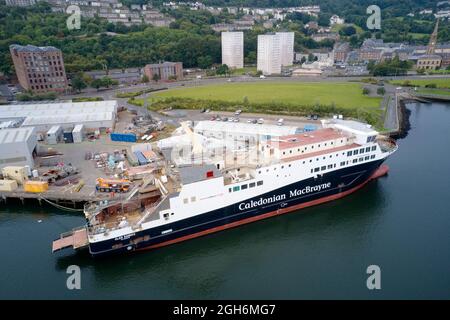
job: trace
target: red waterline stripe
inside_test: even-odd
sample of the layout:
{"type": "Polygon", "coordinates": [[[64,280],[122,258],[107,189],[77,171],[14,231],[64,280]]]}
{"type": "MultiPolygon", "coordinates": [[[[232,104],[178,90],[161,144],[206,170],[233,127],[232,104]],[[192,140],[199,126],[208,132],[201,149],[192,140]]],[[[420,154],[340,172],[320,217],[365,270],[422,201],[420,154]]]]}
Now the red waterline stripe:
{"type": "Polygon", "coordinates": [[[173,244],[202,236],[220,231],[267,218],[278,215],[284,214],[289,212],[307,207],[316,205],[338,199],[346,196],[358,190],[364,186],[370,181],[385,175],[389,171],[389,167],[386,165],[381,165],[369,179],[357,186],[347,191],[325,197],[289,207],[284,209],[280,209],[257,216],[248,218],[238,221],[220,226],[209,229],[189,235],[143,248],[136,249],[136,251],[147,250],[161,247],[173,244]]]}

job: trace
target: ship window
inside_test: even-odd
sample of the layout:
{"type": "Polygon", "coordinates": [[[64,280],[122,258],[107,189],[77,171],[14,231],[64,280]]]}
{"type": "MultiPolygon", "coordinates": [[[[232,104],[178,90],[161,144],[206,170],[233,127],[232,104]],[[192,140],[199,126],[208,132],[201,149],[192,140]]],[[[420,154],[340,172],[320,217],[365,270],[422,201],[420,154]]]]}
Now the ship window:
{"type": "Polygon", "coordinates": [[[184,204],[187,204],[188,202],[188,198],[184,198],[183,200],[184,204]]]}
{"type": "Polygon", "coordinates": [[[369,156],[367,156],[366,155],[365,160],[369,160],[369,156]]]}
{"type": "Polygon", "coordinates": [[[249,186],[251,188],[255,187],[256,184],[253,182],[254,183],[250,183],[249,186]]]}
{"type": "Polygon", "coordinates": [[[244,190],[248,188],[248,185],[246,184],[242,185],[241,186],[241,190],[244,190]]]}
{"type": "Polygon", "coordinates": [[[372,146],[372,151],[375,151],[376,150],[376,146],[372,146]]]}
{"type": "Polygon", "coordinates": [[[323,144],[326,146],[327,146],[327,143],[323,144]]]}
{"type": "Polygon", "coordinates": [[[234,188],[233,186],[233,191],[239,191],[240,189],[240,187],[239,186],[235,186],[234,188]]]}
{"type": "Polygon", "coordinates": [[[332,163],[330,166],[329,164],[327,168],[329,169],[333,168],[333,167],[332,163]]]}
{"type": "Polygon", "coordinates": [[[281,166],[281,169],[284,169],[284,166],[281,166]]]}
{"type": "Polygon", "coordinates": [[[291,164],[289,164],[288,167],[291,167],[291,164]]]}
{"type": "Polygon", "coordinates": [[[318,144],[318,147],[320,147],[320,144],[318,144]]]}
{"type": "Polygon", "coordinates": [[[195,202],[196,201],[196,197],[194,196],[193,197],[192,196],[190,200],[192,201],[190,202],[195,202]]]}
{"type": "Polygon", "coordinates": [[[361,148],[360,151],[361,154],[364,153],[364,148],[361,148]]]}
{"type": "Polygon", "coordinates": [[[370,158],[373,159],[375,158],[375,155],[371,155],[370,158]]]}
{"type": "Polygon", "coordinates": [[[351,162],[356,163],[357,161],[357,159],[353,159],[353,161],[351,162]]]}
{"type": "Polygon", "coordinates": [[[345,162],[341,162],[340,164],[341,166],[345,166],[345,162]]]}
{"type": "Polygon", "coordinates": [[[229,192],[232,192],[232,188],[229,188],[229,192]]]}
{"type": "Polygon", "coordinates": [[[257,186],[259,186],[263,185],[263,181],[258,181],[257,184],[257,186]]]}
{"type": "Polygon", "coordinates": [[[310,159],[309,161],[311,164],[312,160],[312,159],[310,159]]]}
{"type": "Polygon", "coordinates": [[[370,147],[367,147],[365,151],[368,152],[370,152],[370,147]]]}
{"type": "Polygon", "coordinates": [[[305,161],[303,161],[303,164],[305,164],[305,161]]]}
{"type": "Polygon", "coordinates": [[[311,169],[311,173],[313,173],[313,169],[311,169]]]}
{"type": "Polygon", "coordinates": [[[321,170],[325,170],[326,168],[326,166],[322,166],[321,169],[321,170]]]}
{"type": "Polygon", "coordinates": [[[351,156],[352,155],[352,151],[348,151],[347,154],[347,156],[351,156]]]}
{"type": "Polygon", "coordinates": [[[314,168],[314,172],[317,172],[321,169],[318,167],[316,168],[314,168]]]}
{"type": "Polygon", "coordinates": [[[353,153],[355,155],[359,154],[358,153],[358,150],[354,150],[353,153]]]}
{"type": "Polygon", "coordinates": [[[364,160],[362,156],[360,159],[359,157],[359,162],[362,162],[364,160]]]}
{"type": "Polygon", "coordinates": [[[332,145],[333,145],[333,142],[329,143],[332,145]]]}

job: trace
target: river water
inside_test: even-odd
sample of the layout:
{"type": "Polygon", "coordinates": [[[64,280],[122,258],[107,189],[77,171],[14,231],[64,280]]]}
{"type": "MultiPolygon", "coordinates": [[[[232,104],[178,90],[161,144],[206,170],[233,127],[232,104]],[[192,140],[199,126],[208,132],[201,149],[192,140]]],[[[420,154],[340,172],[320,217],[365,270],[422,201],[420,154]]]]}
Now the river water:
{"type": "Polygon", "coordinates": [[[84,219],[78,214],[66,213],[50,207],[40,207],[36,205],[0,204],[0,298],[80,299],[215,299],[219,298],[286,299],[335,299],[450,298],[450,104],[409,104],[411,129],[406,137],[398,141],[399,149],[387,162],[390,167],[389,175],[369,184],[359,191],[343,199],[160,249],[143,253],[103,260],[94,260],[84,253],[75,254],[70,251],[51,254],[51,243],[59,234],[83,223],[84,219]],[[66,267],[77,264],[81,269],[81,290],[67,290],[66,285],[66,267]],[[381,290],[368,290],[366,285],[367,275],[366,270],[369,265],[378,265],[381,270],[381,290]]]}

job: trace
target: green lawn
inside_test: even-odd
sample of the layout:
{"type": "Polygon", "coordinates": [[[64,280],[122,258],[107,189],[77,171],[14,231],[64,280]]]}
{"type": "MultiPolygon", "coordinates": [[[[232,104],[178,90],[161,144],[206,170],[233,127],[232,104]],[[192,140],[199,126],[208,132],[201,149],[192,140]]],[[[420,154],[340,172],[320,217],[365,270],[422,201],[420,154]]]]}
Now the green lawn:
{"type": "Polygon", "coordinates": [[[362,85],[355,83],[304,83],[270,82],[262,79],[259,83],[231,83],[215,85],[210,85],[188,88],[174,89],[156,93],[151,96],[157,100],[171,97],[196,99],[205,100],[215,100],[233,102],[244,102],[245,99],[250,103],[278,103],[294,105],[333,105],[344,108],[364,108],[369,109],[376,108],[380,108],[380,104],[381,98],[364,96],[362,93],[362,85]]]}
{"type": "Polygon", "coordinates": [[[422,94],[440,95],[450,95],[450,91],[444,90],[435,89],[425,88],[421,88],[417,90],[417,93],[422,94]]]}
{"type": "Polygon", "coordinates": [[[395,85],[405,85],[405,81],[407,81],[410,85],[411,86],[423,87],[428,84],[435,84],[439,88],[450,88],[450,78],[446,78],[442,79],[427,79],[407,80],[397,80],[391,81],[389,82],[395,85]]]}

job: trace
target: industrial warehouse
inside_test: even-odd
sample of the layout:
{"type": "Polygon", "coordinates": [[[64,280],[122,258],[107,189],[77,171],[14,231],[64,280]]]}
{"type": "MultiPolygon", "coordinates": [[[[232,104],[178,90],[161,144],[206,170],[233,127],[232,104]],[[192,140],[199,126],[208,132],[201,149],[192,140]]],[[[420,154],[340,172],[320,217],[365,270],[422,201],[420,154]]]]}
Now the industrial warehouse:
{"type": "Polygon", "coordinates": [[[0,123],[4,123],[14,121],[16,126],[19,122],[22,127],[35,127],[37,132],[41,132],[49,130],[53,125],[59,125],[66,129],[73,127],[78,124],[82,124],[88,129],[113,128],[117,115],[118,105],[117,101],[97,101],[93,102],[70,102],[52,103],[30,104],[0,106],[0,123]]]}

